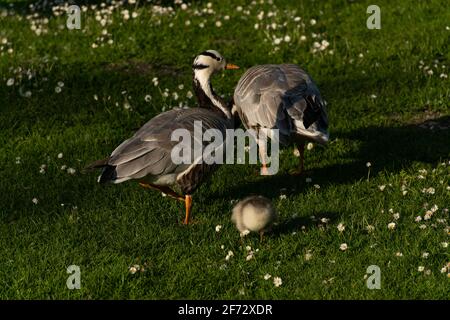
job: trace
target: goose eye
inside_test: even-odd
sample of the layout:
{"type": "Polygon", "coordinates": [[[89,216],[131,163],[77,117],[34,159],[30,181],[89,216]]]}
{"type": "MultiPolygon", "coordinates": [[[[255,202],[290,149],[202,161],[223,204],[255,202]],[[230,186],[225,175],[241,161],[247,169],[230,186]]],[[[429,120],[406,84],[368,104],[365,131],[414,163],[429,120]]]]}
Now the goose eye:
{"type": "Polygon", "coordinates": [[[221,61],[222,59],[218,57],[216,59],[217,61],[221,61]]]}

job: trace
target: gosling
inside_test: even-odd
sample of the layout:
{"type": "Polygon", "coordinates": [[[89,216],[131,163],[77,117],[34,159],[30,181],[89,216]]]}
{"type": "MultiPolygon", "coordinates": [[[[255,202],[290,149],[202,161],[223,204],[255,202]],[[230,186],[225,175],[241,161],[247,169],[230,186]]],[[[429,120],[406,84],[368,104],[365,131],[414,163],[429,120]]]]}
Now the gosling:
{"type": "Polygon", "coordinates": [[[260,241],[262,241],[264,232],[269,231],[271,228],[274,221],[277,217],[277,214],[270,200],[261,196],[250,196],[238,202],[233,209],[232,213],[231,220],[236,226],[242,238],[252,231],[260,233],[260,241]]]}

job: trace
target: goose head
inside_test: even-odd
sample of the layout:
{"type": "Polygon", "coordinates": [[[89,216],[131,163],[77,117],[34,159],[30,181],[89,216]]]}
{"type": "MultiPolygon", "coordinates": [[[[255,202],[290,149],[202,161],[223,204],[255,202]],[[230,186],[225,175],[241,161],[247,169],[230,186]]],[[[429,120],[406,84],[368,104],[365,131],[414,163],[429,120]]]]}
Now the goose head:
{"type": "Polygon", "coordinates": [[[240,69],[236,65],[227,63],[225,58],[216,50],[205,50],[195,57],[192,67],[194,75],[194,88],[200,107],[210,108],[211,107],[218,110],[224,114],[227,118],[231,118],[231,114],[227,106],[219,96],[214,91],[211,85],[210,78],[215,73],[224,70],[229,70],[240,69]]]}
{"type": "Polygon", "coordinates": [[[198,75],[198,78],[205,78],[207,79],[215,73],[224,70],[228,70],[239,69],[237,65],[227,63],[225,58],[216,50],[207,50],[197,55],[195,59],[192,67],[196,75],[198,75]]]}

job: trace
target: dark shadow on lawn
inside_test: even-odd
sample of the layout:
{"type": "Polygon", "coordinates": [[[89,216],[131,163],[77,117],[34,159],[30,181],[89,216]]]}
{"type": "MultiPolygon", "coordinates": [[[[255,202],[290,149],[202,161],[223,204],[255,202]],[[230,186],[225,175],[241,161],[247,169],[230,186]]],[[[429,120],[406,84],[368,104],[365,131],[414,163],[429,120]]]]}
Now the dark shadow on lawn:
{"type": "Polygon", "coordinates": [[[340,221],[342,214],[337,212],[318,212],[314,214],[315,220],[308,216],[297,217],[284,219],[278,223],[278,225],[274,226],[272,231],[275,235],[292,233],[293,232],[298,232],[302,231],[302,227],[309,228],[319,226],[326,227],[326,225],[334,225],[338,221],[340,221]],[[320,219],[322,218],[326,218],[330,220],[326,224],[321,222],[320,219]]]}
{"type": "MultiPolygon", "coordinates": [[[[381,172],[396,173],[411,166],[415,162],[424,162],[434,165],[441,160],[450,158],[450,116],[444,116],[440,118],[398,127],[384,127],[372,126],[347,132],[336,132],[333,138],[360,142],[360,146],[356,152],[347,153],[342,160],[345,164],[338,164],[315,169],[309,172],[307,176],[313,176],[313,182],[322,186],[351,183],[367,178],[367,170],[366,163],[371,161],[371,177],[381,172]]],[[[248,183],[243,179],[236,181],[231,188],[222,191],[219,196],[234,199],[253,194],[260,194],[273,199],[280,196],[281,190],[285,189],[287,195],[301,193],[308,186],[304,177],[293,176],[285,173],[281,173],[271,176],[261,176],[248,183]]],[[[218,195],[212,195],[212,199],[218,195]]],[[[283,156],[279,161],[283,161],[283,156]]]]}

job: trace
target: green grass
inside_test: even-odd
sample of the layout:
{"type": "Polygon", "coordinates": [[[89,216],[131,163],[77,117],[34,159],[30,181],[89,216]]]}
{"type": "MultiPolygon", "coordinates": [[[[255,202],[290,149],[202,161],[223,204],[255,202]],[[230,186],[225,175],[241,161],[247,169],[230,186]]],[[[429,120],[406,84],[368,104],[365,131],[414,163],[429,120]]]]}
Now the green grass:
{"type": "Polygon", "coordinates": [[[47,10],[37,9],[38,16],[31,19],[27,1],[0,1],[0,7],[8,8],[9,16],[0,15],[0,38],[8,38],[0,52],[0,299],[157,299],[161,298],[178,299],[449,299],[450,278],[439,270],[450,261],[449,249],[440,244],[449,240],[450,177],[450,88],[447,76],[450,68],[450,13],[447,1],[380,1],[382,30],[367,30],[366,25],[368,1],[276,1],[250,6],[238,1],[213,3],[214,14],[193,15],[207,6],[205,2],[191,2],[187,11],[177,7],[171,15],[152,13],[152,3],[126,6],[140,16],[124,21],[121,6],[112,13],[113,22],[102,28],[92,9],[82,14],[82,30],[66,30],[65,16],[55,17],[47,10]],[[217,75],[213,81],[216,91],[229,98],[242,72],[255,64],[293,62],[305,68],[315,79],[329,106],[331,143],[325,148],[316,147],[305,155],[310,182],[287,174],[298,162],[290,149],[283,150],[279,175],[266,177],[256,175],[257,166],[247,165],[222,166],[194,195],[194,224],[182,227],[183,205],[130,182],[108,186],[96,184],[96,175],[79,173],[88,162],[107,156],[115,147],[156,114],[180,103],[195,106],[195,101],[185,96],[191,89],[191,63],[196,54],[207,49],[216,49],[242,70],[217,75]],[[281,217],[273,232],[260,243],[257,235],[248,236],[243,247],[230,220],[232,201],[250,194],[261,194],[273,199],[281,217]],[[368,290],[364,278],[369,264],[381,267],[381,290],[368,290]],[[67,267],[73,264],[81,267],[81,290],[66,289],[67,267]],[[48,17],[47,33],[39,35],[32,31],[30,21],[48,17]],[[331,44],[324,52],[312,53],[313,43],[325,39],[331,44]],[[414,222],[435,204],[439,208],[428,221],[414,222]],[[97,49],[91,46],[105,28],[109,34],[97,49]],[[266,273],[283,280],[279,288],[263,278],[266,273]],[[290,36],[292,41],[274,45],[272,37],[290,36]],[[257,250],[252,260],[246,261],[246,244],[257,250]],[[128,268],[136,263],[146,270],[132,275],[128,268]],[[64,165],[77,170],[73,176],[60,168],[64,165]],[[60,94],[55,92],[58,81],[65,82],[60,94]],[[436,188],[434,195],[421,192],[428,187],[436,188]],[[386,227],[391,221],[397,222],[394,231],[386,227]],[[346,252],[338,249],[343,242],[349,246],[346,252]],[[260,11],[266,12],[263,21],[256,18],[260,11]],[[346,226],[342,233],[336,228],[340,222],[346,226]],[[231,259],[225,260],[228,250],[235,252],[231,259]],[[14,86],[6,86],[9,78],[15,78],[14,86]],[[278,29],[265,30],[274,21],[278,29]],[[433,69],[433,75],[428,75],[423,66],[433,69]],[[41,164],[47,165],[45,173],[39,173],[41,164]],[[160,85],[153,86],[152,78],[157,77],[160,85]],[[390,209],[401,216],[395,221],[390,209]],[[276,12],[276,17],[267,17],[268,11],[276,12]],[[368,177],[367,161],[373,164],[368,177]],[[169,89],[169,97],[162,96],[165,88],[169,89]],[[310,260],[305,259],[306,252],[313,254],[310,260]],[[216,224],[224,227],[216,234],[216,224]],[[173,91],[180,96],[175,102],[173,91]]]}

